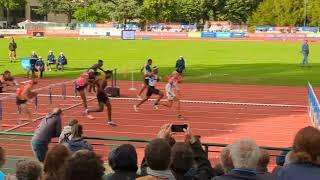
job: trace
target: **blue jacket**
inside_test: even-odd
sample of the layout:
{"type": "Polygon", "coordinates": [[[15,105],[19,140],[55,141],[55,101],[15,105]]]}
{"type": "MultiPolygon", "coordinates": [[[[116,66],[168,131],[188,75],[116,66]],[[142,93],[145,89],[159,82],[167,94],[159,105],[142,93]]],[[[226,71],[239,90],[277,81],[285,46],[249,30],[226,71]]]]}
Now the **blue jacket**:
{"type": "Polygon", "coordinates": [[[185,70],[185,61],[183,59],[179,59],[178,61],[177,59],[176,65],[176,69],[181,72],[185,70]]]}
{"type": "Polygon", "coordinates": [[[63,54],[61,57],[61,54],[58,58],[58,63],[63,64],[61,65],[66,65],[67,64],[67,60],[65,56],[63,54]]]}
{"type": "Polygon", "coordinates": [[[67,142],[69,148],[71,152],[76,152],[80,150],[90,150],[92,151],[93,149],[90,143],[89,143],[85,140],[82,138],[75,138],[67,142]]]}
{"type": "Polygon", "coordinates": [[[55,62],[55,56],[53,54],[51,55],[52,54],[48,55],[47,59],[49,63],[50,62],[55,62]]]}
{"type": "Polygon", "coordinates": [[[320,166],[310,163],[291,163],[279,170],[277,176],[277,180],[304,180],[302,179],[309,180],[319,180],[320,178],[320,166]]]}
{"type": "Polygon", "coordinates": [[[303,43],[302,48],[302,52],[305,53],[309,53],[309,45],[307,43],[303,43]]]}

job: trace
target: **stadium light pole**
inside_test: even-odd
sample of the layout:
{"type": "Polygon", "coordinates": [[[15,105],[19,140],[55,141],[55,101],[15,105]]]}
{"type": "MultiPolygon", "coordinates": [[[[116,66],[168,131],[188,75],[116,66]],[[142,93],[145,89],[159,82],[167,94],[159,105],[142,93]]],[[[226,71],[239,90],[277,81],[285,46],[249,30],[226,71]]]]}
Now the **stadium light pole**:
{"type": "Polygon", "coordinates": [[[307,0],[304,0],[304,27],[306,27],[307,13],[307,0]]]}

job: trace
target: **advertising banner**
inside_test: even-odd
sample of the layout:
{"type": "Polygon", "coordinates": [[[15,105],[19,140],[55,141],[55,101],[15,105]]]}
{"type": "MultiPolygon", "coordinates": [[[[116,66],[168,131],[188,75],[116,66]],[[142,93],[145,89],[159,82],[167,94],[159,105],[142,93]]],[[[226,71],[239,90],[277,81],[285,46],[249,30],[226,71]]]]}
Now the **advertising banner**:
{"type": "Polygon", "coordinates": [[[0,29],[0,35],[25,35],[27,34],[27,30],[23,29],[0,29]]]}

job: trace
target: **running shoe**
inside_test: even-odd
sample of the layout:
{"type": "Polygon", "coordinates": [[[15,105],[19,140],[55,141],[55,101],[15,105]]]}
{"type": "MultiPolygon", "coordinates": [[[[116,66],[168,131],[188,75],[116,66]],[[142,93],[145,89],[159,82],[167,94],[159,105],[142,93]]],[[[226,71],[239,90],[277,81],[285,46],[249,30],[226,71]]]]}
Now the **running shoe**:
{"type": "Polygon", "coordinates": [[[137,105],[133,105],[134,110],[135,112],[139,112],[138,109],[137,105]]]}
{"type": "Polygon", "coordinates": [[[153,106],[154,109],[158,110],[159,109],[158,104],[154,103],[153,106]]]}
{"type": "Polygon", "coordinates": [[[110,122],[109,120],[107,124],[111,126],[117,126],[111,119],[110,122]]]}
{"type": "Polygon", "coordinates": [[[84,114],[87,118],[93,120],[91,119],[96,119],[91,115],[89,113],[87,108],[84,112],[84,114]]]}

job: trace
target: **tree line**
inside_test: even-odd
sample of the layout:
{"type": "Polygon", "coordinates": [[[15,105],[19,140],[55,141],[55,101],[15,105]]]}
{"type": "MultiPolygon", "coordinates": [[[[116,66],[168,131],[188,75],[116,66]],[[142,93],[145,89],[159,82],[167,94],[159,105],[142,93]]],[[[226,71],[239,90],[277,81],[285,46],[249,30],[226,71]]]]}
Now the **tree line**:
{"type": "MultiPolygon", "coordinates": [[[[106,21],[110,21],[122,23],[135,22],[143,24],[150,23],[163,22],[167,23],[172,22],[186,23],[190,24],[197,23],[203,23],[208,20],[225,21],[229,21],[236,24],[240,24],[245,23],[251,25],[289,26],[301,26],[305,23],[310,26],[320,26],[320,0],[38,0],[41,5],[36,13],[43,14],[53,13],[57,14],[62,13],[67,15],[69,24],[73,18],[78,22],[89,22],[100,23],[106,21]]],[[[10,10],[25,7],[26,0],[0,0],[0,7],[10,10]]]]}

